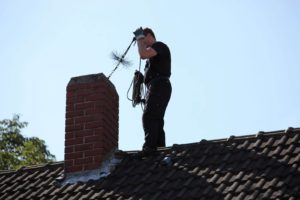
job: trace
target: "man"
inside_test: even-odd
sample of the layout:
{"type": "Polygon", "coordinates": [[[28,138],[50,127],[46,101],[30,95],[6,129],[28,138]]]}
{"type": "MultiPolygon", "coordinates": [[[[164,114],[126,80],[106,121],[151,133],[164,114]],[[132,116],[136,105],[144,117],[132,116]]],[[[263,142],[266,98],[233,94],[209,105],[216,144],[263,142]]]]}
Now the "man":
{"type": "Polygon", "coordinates": [[[171,56],[170,51],[167,45],[162,42],[157,41],[154,32],[149,28],[144,28],[146,29],[138,28],[134,33],[138,46],[138,51],[141,59],[147,59],[145,67],[144,82],[148,90],[145,97],[145,104],[143,116],[142,120],[145,134],[145,142],[143,148],[142,155],[150,155],[156,151],[158,147],[165,147],[164,117],[167,106],[171,96],[172,89],[171,84],[169,80],[171,73],[171,56]]]}

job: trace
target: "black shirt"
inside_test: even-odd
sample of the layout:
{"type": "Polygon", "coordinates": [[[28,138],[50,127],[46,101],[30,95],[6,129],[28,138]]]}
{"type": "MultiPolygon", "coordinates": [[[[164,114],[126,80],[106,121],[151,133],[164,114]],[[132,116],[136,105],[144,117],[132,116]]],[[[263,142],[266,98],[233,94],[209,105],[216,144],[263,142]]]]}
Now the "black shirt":
{"type": "Polygon", "coordinates": [[[157,52],[157,56],[152,57],[146,62],[145,71],[145,81],[144,79],[145,84],[147,84],[153,79],[156,77],[170,77],[171,73],[171,56],[170,51],[167,45],[161,42],[156,42],[150,47],[152,48],[157,52]]]}

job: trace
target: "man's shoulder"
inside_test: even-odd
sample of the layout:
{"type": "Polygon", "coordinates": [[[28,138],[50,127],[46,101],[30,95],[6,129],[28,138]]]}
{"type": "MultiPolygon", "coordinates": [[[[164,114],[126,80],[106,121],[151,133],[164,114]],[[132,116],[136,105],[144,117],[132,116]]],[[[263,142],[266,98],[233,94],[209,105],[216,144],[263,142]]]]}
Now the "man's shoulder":
{"type": "Polygon", "coordinates": [[[152,46],[152,48],[159,52],[160,51],[169,51],[169,47],[164,43],[160,41],[156,41],[152,46]]]}
{"type": "Polygon", "coordinates": [[[156,41],[153,45],[154,46],[158,46],[163,47],[161,46],[168,47],[166,44],[160,41],[156,41]]]}

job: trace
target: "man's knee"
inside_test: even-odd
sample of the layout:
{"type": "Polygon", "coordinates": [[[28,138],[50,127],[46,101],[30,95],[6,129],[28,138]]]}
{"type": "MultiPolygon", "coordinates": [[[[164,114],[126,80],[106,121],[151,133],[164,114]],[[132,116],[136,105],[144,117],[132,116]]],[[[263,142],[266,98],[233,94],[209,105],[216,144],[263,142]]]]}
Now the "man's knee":
{"type": "Polygon", "coordinates": [[[142,116],[142,120],[143,122],[148,121],[149,121],[150,118],[149,113],[144,112],[142,116]]]}

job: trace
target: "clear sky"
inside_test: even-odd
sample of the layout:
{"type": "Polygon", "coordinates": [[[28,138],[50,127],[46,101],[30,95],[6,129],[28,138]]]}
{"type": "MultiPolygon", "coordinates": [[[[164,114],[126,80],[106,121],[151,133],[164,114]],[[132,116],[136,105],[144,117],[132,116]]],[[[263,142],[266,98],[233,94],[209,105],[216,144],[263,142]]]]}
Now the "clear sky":
{"type": "MultiPolygon", "coordinates": [[[[165,42],[171,48],[172,58],[172,75],[171,80],[173,88],[172,96],[165,118],[167,145],[197,142],[203,139],[216,139],[257,133],[259,131],[270,131],[286,129],[291,126],[300,128],[300,1],[290,0],[254,0],[250,1],[230,0],[187,0],[183,1],[155,0],[148,1],[96,0],[83,1],[77,0],[0,0],[0,119],[12,118],[13,114],[21,114],[21,121],[27,121],[30,125],[22,131],[27,136],[36,136],[44,140],[53,154],[61,161],[64,157],[64,135],[66,87],[71,77],[102,72],[108,75],[116,64],[109,58],[112,51],[124,52],[133,37],[132,32],[139,27],[152,27],[158,40],[165,42]]],[[[120,96],[120,113],[119,148],[125,150],[140,150],[144,140],[141,119],[142,111],[139,107],[133,108],[127,99],[126,94],[134,72],[138,68],[139,60],[136,45],[129,50],[127,57],[134,64],[129,68],[119,68],[111,78],[120,96]]]]}

